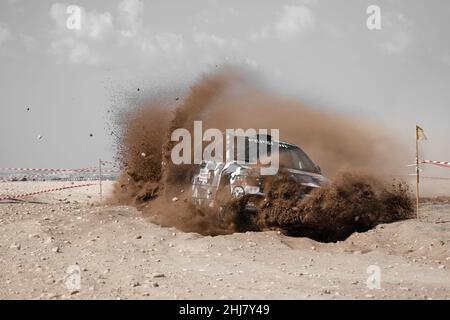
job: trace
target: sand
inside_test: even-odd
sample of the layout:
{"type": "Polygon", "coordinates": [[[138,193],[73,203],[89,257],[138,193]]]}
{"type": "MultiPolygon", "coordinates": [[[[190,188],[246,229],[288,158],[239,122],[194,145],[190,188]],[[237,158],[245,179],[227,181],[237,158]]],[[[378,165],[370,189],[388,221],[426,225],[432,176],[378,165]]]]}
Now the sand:
{"type": "MultiPolygon", "coordinates": [[[[98,185],[26,198],[35,203],[0,203],[0,299],[313,299],[450,299],[450,203],[432,203],[423,204],[423,216],[420,221],[412,220],[382,225],[365,233],[354,234],[345,241],[325,244],[305,238],[287,237],[275,231],[255,233],[251,232],[213,237],[181,232],[174,228],[164,228],[152,223],[133,207],[98,205],[98,185]],[[366,282],[368,277],[367,268],[372,265],[379,266],[381,273],[380,289],[368,289],[366,282]],[[67,287],[67,267],[78,265],[81,272],[80,288],[67,287]]],[[[16,182],[0,184],[0,194],[24,193],[67,185],[67,182],[16,182]]],[[[105,193],[112,189],[112,181],[104,184],[105,193]]]]}

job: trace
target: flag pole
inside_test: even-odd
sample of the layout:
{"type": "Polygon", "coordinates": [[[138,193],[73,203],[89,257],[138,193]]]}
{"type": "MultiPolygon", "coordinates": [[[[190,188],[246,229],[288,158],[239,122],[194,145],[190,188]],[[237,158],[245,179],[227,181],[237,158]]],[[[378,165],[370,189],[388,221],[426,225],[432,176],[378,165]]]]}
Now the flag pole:
{"type": "Polygon", "coordinates": [[[418,129],[416,126],[416,209],[417,219],[419,219],[419,194],[420,190],[419,185],[420,181],[419,172],[420,174],[419,165],[419,142],[418,129]]]}
{"type": "Polygon", "coordinates": [[[99,181],[99,190],[100,202],[104,201],[103,200],[102,183],[102,161],[103,160],[99,159],[99,173],[98,177],[99,181]]]}

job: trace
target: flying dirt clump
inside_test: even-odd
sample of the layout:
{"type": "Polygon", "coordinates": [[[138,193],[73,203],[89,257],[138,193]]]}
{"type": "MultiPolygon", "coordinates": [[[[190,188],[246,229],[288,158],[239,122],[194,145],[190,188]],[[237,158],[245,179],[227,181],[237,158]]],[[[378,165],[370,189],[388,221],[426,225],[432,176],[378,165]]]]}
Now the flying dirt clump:
{"type": "Polygon", "coordinates": [[[111,202],[120,204],[135,205],[162,225],[176,227],[182,230],[212,235],[241,231],[275,228],[286,230],[292,235],[307,236],[326,241],[331,241],[347,236],[355,231],[366,230],[377,224],[405,218],[412,212],[409,194],[405,186],[386,186],[383,178],[352,172],[356,170],[369,169],[382,175],[402,166],[401,148],[389,139],[383,137],[380,130],[370,130],[371,125],[361,120],[360,124],[344,115],[311,109],[292,99],[280,97],[252,84],[248,76],[231,68],[227,68],[215,74],[205,76],[189,90],[184,98],[174,104],[157,99],[133,108],[122,114],[116,123],[119,128],[118,159],[122,164],[123,169],[111,202]],[[333,179],[330,185],[315,191],[305,199],[296,198],[292,192],[302,187],[284,179],[283,175],[275,176],[264,203],[260,204],[258,216],[243,220],[239,213],[242,199],[238,201],[231,201],[228,208],[235,208],[228,226],[221,226],[217,221],[217,209],[202,210],[189,204],[192,178],[198,167],[194,165],[174,165],[171,160],[171,151],[176,142],[169,140],[174,129],[183,128],[192,133],[194,121],[202,121],[203,129],[216,128],[223,131],[227,129],[280,129],[280,139],[301,146],[323,169],[325,174],[333,179]],[[181,201],[171,201],[174,197],[181,201]]]}
{"type": "Polygon", "coordinates": [[[118,116],[115,124],[119,133],[118,140],[116,141],[118,148],[117,158],[122,168],[121,174],[115,188],[114,195],[110,201],[114,203],[133,205],[138,205],[155,198],[160,192],[160,183],[162,175],[162,165],[163,157],[162,147],[166,140],[166,132],[168,131],[171,115],[170,110],[164,103],[156,103],[137,107],[129,112],[123,113],[118,116]]]}
{"type": "Polygon", "coordinates": [[[306,236],[319,241],[334,241],[343,240],[353,233],[366,231],[381,223],[387,223],[411,218],[414,208],[409,192],[408,186],[401,182],[393,182],[390,186],[371,174],[352,172],[341,172],[328,185],[314,191],[305,198],[298,196],[300,187],[297,183],[290,181],[284,176],[277,178],[270,182],[270,187],[265,200],[259,203],[259,210],[254,222],[260,229],[269,228],[279,228],[294,236],[306,236]]]}

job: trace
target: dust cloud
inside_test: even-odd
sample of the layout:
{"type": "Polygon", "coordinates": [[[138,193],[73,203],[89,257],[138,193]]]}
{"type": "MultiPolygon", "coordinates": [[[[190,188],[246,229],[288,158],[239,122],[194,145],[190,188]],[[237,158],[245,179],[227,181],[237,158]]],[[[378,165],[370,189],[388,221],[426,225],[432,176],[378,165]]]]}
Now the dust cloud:
{"type": "Polygon", "coordinates": [[[414,211],[408,188],[401,182],[395,182],[388,176],[393,172],[402,172],[404,161],[402,149],[391,137],[386,136],[383,129],[363,119],[309,107],[291,98],[281,97],[255,84],[251,77],[232,68],[226,68],[216,73],[206,75],[191,87],[186,96],[178,101],[172,98],[152,100],[130,109],[119,117],[116,123],[118,130],[118,157],[123,169],[112,198],[112,203],[136,206],[158,223],[165,226],[173,226],[182,230],[207,235],[214,235],[253,230],[280,229],[292,235],[309,237],[323,241],[334,241],[342,239],[356,231],[365,231],[378,224],[408,218],[414,211]],[[300,146],[321,167],[325,175],[331,179],[329,185],[315,191],[305,198],[297,196],[301,187],[285,178],[283,174],[273,177],[265,199],[258,202],[258,213],[253,216],[241,215],[242,204],[247,198],[231,201],[227,206],[227,223],[218,223],[217,208],[196,208],[190,202],[190,184],[197,168],[193,165],[174,165],[170,158],[171,149],[177,142],[170,141],[170,135],[175,129],[184,128],[193,133],[193,123],[197,120],[203,121],[203,129],[216,128],[222,131],[228,128],[280,129],[280,140],[300,146]]]}

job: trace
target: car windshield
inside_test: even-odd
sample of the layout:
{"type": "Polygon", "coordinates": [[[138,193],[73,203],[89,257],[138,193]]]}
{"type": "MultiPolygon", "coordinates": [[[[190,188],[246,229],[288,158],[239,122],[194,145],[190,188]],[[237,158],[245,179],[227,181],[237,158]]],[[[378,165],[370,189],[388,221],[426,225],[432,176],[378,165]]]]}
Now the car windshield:
{"type": "Polygon", "coordinates": [[[301,170],[314,173],[320,173],[317,167],[304,151],[297,147],[283,143],[273,142],[268,143],[265,141],[250,139],[246,139],[245,154],[241,153],[243,150],[238,151],[236,155],[238,159],[245,159],[245,163],[250,164],[267,164],[271,162],[267,161],[262,161],[261,154],[267,154],[268,158],[271,154],[271,150],[275,147],[279,147],[279,166],[283,168],[301,170]],[[267,152],[260,153],[263,147],[267,152]]]}
{"type": "Polygon", "coordinates": [[[319,172],[317,168],[310,158],[299,148],[292,147],[286,149],[280,148],[279,160],[279,164],[281,168],[287,168],[306,171],[315,173],[319,172]]]}

